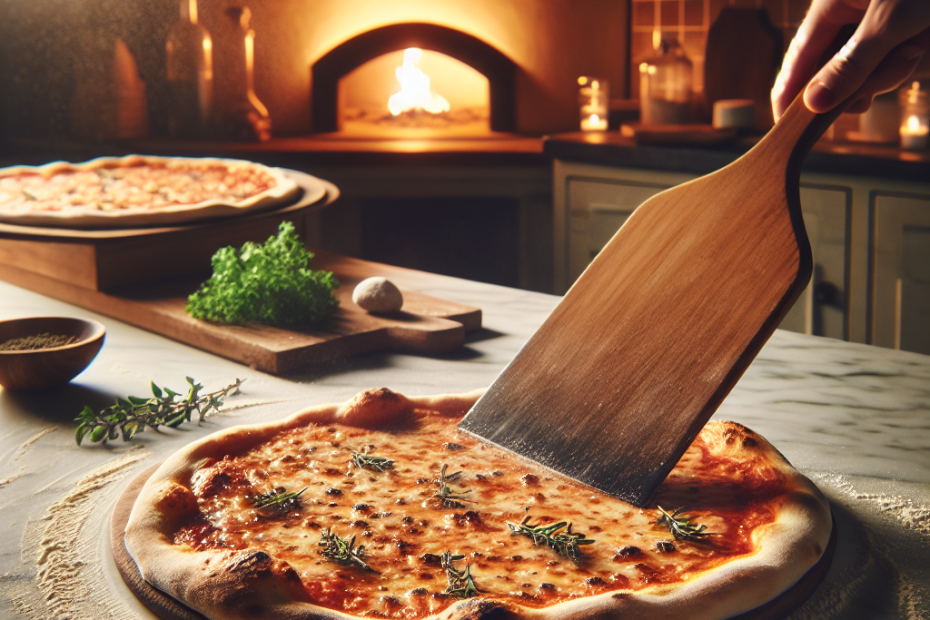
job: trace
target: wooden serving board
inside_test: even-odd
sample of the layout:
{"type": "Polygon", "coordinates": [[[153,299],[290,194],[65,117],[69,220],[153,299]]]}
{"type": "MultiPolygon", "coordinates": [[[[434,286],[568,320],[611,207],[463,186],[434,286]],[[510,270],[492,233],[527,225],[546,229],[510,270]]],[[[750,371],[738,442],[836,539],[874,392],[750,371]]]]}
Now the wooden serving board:
{"type": "MultiPolygon", "coordinates": [[[[144,471],[126,487],[117,501],[111,519],[110,534],[114,559],[118,572],[130,590],[146,607],[163,620],[207,620],[204,616],[153,587],[144,580],[125,545],[124,532],[133,506],[144,484],[157,468],[157,465],[144,471]]],[[[776,620],[782,618],[808,598],[824,579],[832,562],[837,540],[836,522],[834,517],[832,532],[826,549],[818,562],[794,585],[776,598],[759,607],[734,617],[729,620],[776,620]]]]}
{"type": "Polygon", "coordinates": [[[435,298],[413,291],[404,291],[404,304],[400,312],[374,315],[367,313],[350,300],[355,284],[365,278],[376,275],[403,280],[404,274],[418,273],[408,270],[319,251],[311,266],[334,272],[342,285],[336,292],[341,304],[337,314],[324,328],[288,330],[259,325],[227,326],[214,324],[192,318],[185,311],[186,299],[207,276],[173,280],[167,283],[143,284],[107,292],[95,290],[0,262],[0,278],[14,284],[123,321],[272,374],[289,374],[322,362],[376,351],[389,350],[431,354],[458,348],[464,344],[465,333],[481,327],[481,309],[435,298]]]}
{"type": "Polygon", "coordinates": [[[163,227],[140,227],[123,229],[88,230],[14,225],[0,222],[0,262],[42,275],[95,290],[108,290],[127,285],[171,279],[209,271],[211,258],[216,249],[231,245],[239,248],[246,241],[261,242],[275,234],[283,221],[293,221],[300,236],[305,229],[304,218],[308,212],[328,206],[340,197],[338,188],[327,181],[296,171],[286,170],[285,174],[301,187],[301,195],[290,203],[276,208],[230,217],[215,218],[205,222],[163,227]]]}

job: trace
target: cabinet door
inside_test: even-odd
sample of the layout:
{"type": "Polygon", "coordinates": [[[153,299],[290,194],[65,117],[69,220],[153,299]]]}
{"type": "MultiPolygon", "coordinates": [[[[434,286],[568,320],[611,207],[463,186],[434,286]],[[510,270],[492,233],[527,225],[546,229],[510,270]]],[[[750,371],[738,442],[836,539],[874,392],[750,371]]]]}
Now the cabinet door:
{"type": "Polygon", "coordinates": [[[805,227],[810,241],[814,264],[811,281],[794,306],[780,324],[780,328],[803,333],[841,339],[848,339],[848,290],[850,257],[849,250],[851,195],[849,188],[832,186],[803,184],[799,190],[805,227]]]}
{"type": "Polygon", "coordinates": [[[874,244],[872,249],[871,342],[876,345],[930,354],[930,196],[897,196],[875,195],[873,216],[874,244]]]}
{"type": "Polygon", "coordinates": [[[568,182],[569,219],[568,268],[570,282],[574,282],[637,207],[654,195],[671,186],[660,184],[638,184],[633,182],[580,178],[570,178],[568,182]]]}

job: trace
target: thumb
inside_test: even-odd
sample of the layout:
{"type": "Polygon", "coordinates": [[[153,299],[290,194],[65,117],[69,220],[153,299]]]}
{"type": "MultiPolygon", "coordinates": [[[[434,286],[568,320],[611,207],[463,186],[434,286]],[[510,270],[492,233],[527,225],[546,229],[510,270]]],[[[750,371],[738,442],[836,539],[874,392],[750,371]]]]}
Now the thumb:
{"type": "Polygon", "coordinates": [[[849,97],[861,87],[886,54],[885,50],[877,50],[875,41],[861,39],[861,24],[860,27],[840,50],[821,68],[804,91],[804,102],[812,112],[825,113],[849,97]]]}
{"type": "MultiPolygon", "coordinates": [[[[882,62],[891,54],[895,61],[908,65],[907,74],[913,69],[926,47],[922,43],[922,33],[930,22],[930,3],[926,0],[909,1],[905,0],[887,0],[883,2],[871,2],[855,32],[847,42],[813,78],[804,93],[804,102],[810,110],[820,113],[828,111],[862,89],[882,64],[882,73],[889,72],[889,63],[882,62]]],[[[888,79],[876,80],[883,83],[888,79]]],[[[874,93],[876,89],[866,88],[874,93]]]]}

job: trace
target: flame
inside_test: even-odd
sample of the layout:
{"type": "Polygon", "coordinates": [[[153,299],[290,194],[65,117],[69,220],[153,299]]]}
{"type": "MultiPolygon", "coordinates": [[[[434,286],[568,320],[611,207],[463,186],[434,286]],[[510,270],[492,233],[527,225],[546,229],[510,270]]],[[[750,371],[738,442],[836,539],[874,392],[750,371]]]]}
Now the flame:
{"type": "Polygon", "coordinates": [[[402,89],[388,99],[388,107],[392,115],[396,116],[408,110],[422,109],[429,113],[436,114],[449,111],[450,107],[448,101],[438,94],[431,91],[430,84],[430,78],[417,66],[422,55],[422,51],[417,48],[410,48],[404,51],[403,65],[397,68],[395,73],[402,89]]]}

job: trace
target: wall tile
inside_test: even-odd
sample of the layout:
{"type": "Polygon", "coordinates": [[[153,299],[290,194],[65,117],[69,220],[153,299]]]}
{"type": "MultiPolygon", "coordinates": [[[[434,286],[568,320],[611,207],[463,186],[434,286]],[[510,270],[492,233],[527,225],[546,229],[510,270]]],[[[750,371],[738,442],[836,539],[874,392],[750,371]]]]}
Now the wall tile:
{"type": "Polygon", "coordinates": [[[695,66],[695,89],[701,91],[703,86],[703,62],[707,32],[710,26],[717,18],[722,8],[728,6],[755,8],[765,8],[773,25],[782,31],[785,50],[794,35],[809,6],[810,0],[632,0],[633,26],[631,36],[631,96],[635,96],[638,91],[638,63],[652,54],[652,28],[655,24],[655,11],[658,4],[661,22],[660,26],[663,34],[676,36],[695,66]]]}
{"type": "Polygon", "coordinates": [[[679,23],[679,4],[678,0],[666,0],[661,2],[661,25],[663,29],[677,26],[679,23]]]}
{"type": "Polygon", "coordinates": [[[636,2],[632,4],[632,23],[634,27],[639,26],[653,26],[655,19],[655,11],[654,2],[636,2]]]}
{"type": "Polygon", "coordinates": [[[708,27],[709,25],[704,24],[704,16],[705,0],[684,0],[685,10],[685,26],[695,26],[708,27]]]}

